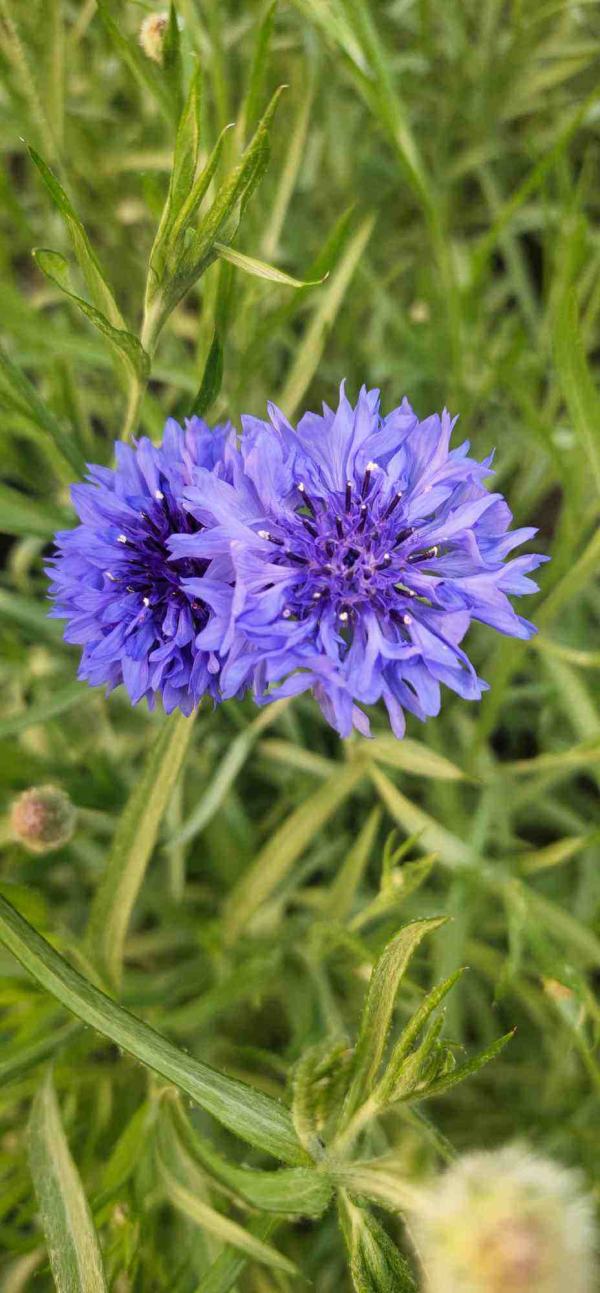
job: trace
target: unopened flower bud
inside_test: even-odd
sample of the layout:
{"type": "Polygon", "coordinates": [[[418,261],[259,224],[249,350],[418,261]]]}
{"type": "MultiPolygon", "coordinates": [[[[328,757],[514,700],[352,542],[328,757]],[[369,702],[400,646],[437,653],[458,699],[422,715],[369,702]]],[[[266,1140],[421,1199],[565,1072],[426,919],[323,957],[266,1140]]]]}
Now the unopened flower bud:
{"type": "Polygon", "coordinates": [[[139,34],[139,42],[146,55],[157,63],[162,63],[164,37],[169,15],[164,12],[150,15],[142,22],[139,34]]]}
{"type": "Polygon", "coordinates": [[[13,831],[19,840],[31,853],[43,854],[59,848],[71,839],[75,828],[76,811],[67,794],[52,784],[31,788],[23,793],[13,804],[11,818],[13,831]]]}
{"type": "Polygon", "coordinates": [[[452,1166],[429,1191],[425,1212],[413,1219],[413,1237],[424,1268],[424,1289],[429,1293],[588,1293],[595,1287],[594,1234],[593,1210],[590,1198],[583,1193],[579,1173],[562,1168],[549,1159],[537,1157],[525,1147],[515,1146],[493,1152],[467,1155],[452,1166]]]}

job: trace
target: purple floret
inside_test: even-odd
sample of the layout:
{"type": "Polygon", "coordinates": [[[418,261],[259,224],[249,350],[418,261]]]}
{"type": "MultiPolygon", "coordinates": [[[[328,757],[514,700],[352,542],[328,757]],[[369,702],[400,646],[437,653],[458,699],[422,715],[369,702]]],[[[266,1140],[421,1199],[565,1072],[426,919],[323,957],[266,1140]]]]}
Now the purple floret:
{"type": "Polygon", "coordinates": [[[446,411],[420,422],[406,400],[386,417],[379,416],[379,392],[362,389],[354,409],[341,387],[338,410],[304,415],[295,431],[277,408],[269,406],[270,424],[247,416],[239,448],[229,440],[227,473],[199,461],[181,499],[188,520],[166,541],[185,592],[213,610],[196,643],[224,660],[218,681],[224,699],[252,684],[259,704],[311,688],[327,720],[344,737],[354,726],[368,736],[370,722],[359,707],[384,699],[395,736],[403,736],[407,709],[423,720],[439,711],[441,682],[467,699],[479,699],[486,688],[460,645],[473,618],[514,637],[529,638],[535,627],[514,611],[506,595],[535,592],[538,586],[526,576],[547,558],[533,554],[503,563],[510,551],[537,533],[530,527],[508,532],[512,514],[500,493],[489,493],[482,482],[491,474],[491,457],[481,463],[468,456],[468,443],[449,450],[453,422],[446,411]],[[185,561],[196,563],[193,574],[186,572],[185,561]]]}
{"type": "Polygon", "coordinates": [[[208,560],[191,554],[172,561],[168,545],[172,534],[196,535],[201,526],[182,505],[182,495],[198,469],[227,477],[228,441],[236,439],[228,425],[211,431],[203,421],[193,417],[183,430],[172,418],[166,424],[162,445],[156,448],[145,437],[133,448],[123,443],[115,444],[116,470],[90,464],[87,483],[72,486],[72,500],[82,524],[55,537],[58,551],[48,570],[53,582],[49,591],[56,602],[50,616],[69,619],[64,639],[84,646],[78,676],[94,685],[105,685],[108,692],[123,682],[133,705],[145,697],[151,710],[160,692],[166,713],[178,708],[189,715],[204,694],[220,699],[218,676],[221,662],[217,651],[196,645],[199,635],[206,632],[212,617],[209,601],[186,590],[192,579],[202,577],[204,591],[211,596],[212,580],[207,576],[208,560]]]}

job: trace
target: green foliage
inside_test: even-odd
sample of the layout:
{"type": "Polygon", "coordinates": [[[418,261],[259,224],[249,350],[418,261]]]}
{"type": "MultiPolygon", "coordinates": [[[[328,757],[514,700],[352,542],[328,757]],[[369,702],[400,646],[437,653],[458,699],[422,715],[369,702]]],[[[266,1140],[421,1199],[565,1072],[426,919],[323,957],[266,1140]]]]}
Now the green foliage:
{"type": "Polygon", "coordinates": [[[0,773],[3,785],[0,1012],[0,1286],[42,1293],[85,1277],[118,1293],[244,1293],[296,1287],[296,1269],[322,1293],[414,1289],[413,1260],[400,1215],[417,1206],[423,1180],[456,1153],[521,1137],[581,1168],[598,1191],[600,887],[597,804],[600,744],[598,379],[600,280],[596,170],[600,27],[594,5],[557,2],[372,5],[356,0],[171,5],[160,64],[139,46],[139,23],[159,7],[132,3],[0,0],[3,160],[0,188],[2,532],[0,773]],[[257,711],[250,698],[171,723],[76,683],[77,654],[47,615],[45,564],[53,531],[75,523],[67,489],[91,461],[108,464],[118,434],[160,436],[166,417],[263,415],[270,397],[291,417],[334,397],[341,376],[354,397],[363,381],[380,386],[386,410],[406,393],[421,416],[447,403],[480,458],[496,446],[497,479],[520,525],[539,525],[536,546],[553,556],[528,613],[541,630],[529,643],[501,640],[483,625],[470,631],[469,652],[491,689],[479,707],[446,693],[441,714],[397,744],[376,712],[373,741],[338,742],[307,695],[257,711]],[[61,787],[78,809],[76,834],[57,853],[32,858],[10,834],[10,803],[31,784],[61,787]]]}

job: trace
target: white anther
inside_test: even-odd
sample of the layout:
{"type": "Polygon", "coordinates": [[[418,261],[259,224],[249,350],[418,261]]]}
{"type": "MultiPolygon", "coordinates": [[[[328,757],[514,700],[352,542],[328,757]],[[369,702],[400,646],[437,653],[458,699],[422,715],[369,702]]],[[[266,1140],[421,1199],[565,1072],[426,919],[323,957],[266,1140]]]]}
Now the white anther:
{"type": "Polygon", "coordinates": [[[284,608],[283,612],[282,613],[283,618],[289,619],[292,615],[292,611],[288,608],[284,608]]]}
{"type": "Polygon", "coordinates": [[[391,561],[391,556],[389,552],[385,552],[383,558],[384,561],[391,561]]]}
{"type": "Polygon", "coordinates": [[[123,544],[127,544],[127,538],[124,534],[120,534],[118,537],[118,541],[123,544]]]}
{"type": "Polygon", "coordinates": [[[431,549],[431,553],[434,557],[438,557],[439,550],[438,546],[433,546],[431,549]]]}
{"type": "Polygon", "coordinates": [[[427,493],[431,491],[432,487],[432,485],[430,484],[426,484],[428,485],[424,486],[422,491],[423,493],[427,493]]]}
{"type": "Polygon", "coordinates": [[[108,570],[107,569],[104,573],[109,580],[113,582],[117,582],[118,581],[116,577],[108,570]]]}
{"type": "Polygon", "coordinates": [[[317,600],[321,598],[322,597],[322,593],[317,591],[318,592],[313,593],[312,598],[313,596],[313,600],[317,600]]]}
{"type": "Polygon", "coordinates": [[[150,605],[150,602],[148,597],[144,597],[143,600],[143,604],[147,607],[151,606],[150,605]]]}
{"type": "Polygon", "coordinates": [[[372,460],[367,463],[366,470],[368,472],[372,472],[378,470],[378,464],[372,460]]]}
{"type": "Polygon", "coordinates": [[[162,501],[164,498],[164,493],[159,490],[154,491],[154,496],[158,501],[162,501]]]}
{"type": "Polygon", "coordinates": [[[344,611],[339,613],[339,617],[340,621],[345,622],[347,621],[349,617],[348,612],[344,611]]]}
{"type": "Polygon", "coordinates": [[[412,617],[408,614],[403,615],[403,620],[404,624],[409,625],[413,623],[412,617]]]}
{"type": "Polygon", "coordinates": [[[268,531],[264,530],[259,530],[257,533],[259,537],[263,539],[268,541],[270,539],[270,535],[268,531]]]}
{"type": "Polygon", "coordinates": [[[301,482],[300,482],[297,487],[300,493],[305,492],[305,485],[301,482]]]}

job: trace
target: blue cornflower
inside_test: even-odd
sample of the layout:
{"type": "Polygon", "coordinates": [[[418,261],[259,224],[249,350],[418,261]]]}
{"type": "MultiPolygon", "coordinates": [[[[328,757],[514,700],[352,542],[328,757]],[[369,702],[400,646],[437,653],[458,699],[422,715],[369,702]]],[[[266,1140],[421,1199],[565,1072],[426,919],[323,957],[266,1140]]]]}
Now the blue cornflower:
{"type": "MultiPolygon", "coordinates": [[[[219,657],[215,650],[197,642],[210,625],[213,616],[208,601],[185,590],[185,582],[202,575],[205,596],[215,598],[215,583],[207,575],[208,560],[191,555],[172,561],[167,545],[172,533],[194,534],[200,528],[193,515],[182,507],[182,495],[198,469],[228,479],[229,442],[236,439],[228,424],[211,431],[203,421],[193,417],[183,430],[172,418],[167,422],[161,446],[155,447],[145,437],[133,448],[120,442],[115,445],[116,470],[90,464],[87,483],[73,485],[71,494],[81,525],[56,535],[57,555],[50,561],[51,595],[56,601],[50,616],[69,620],[64,639],[84,646],[78,676],[94,685],[106,685],[108,692],[123,682],[134,705],[144,697],[153,710],[157,693],[161,693],[166,712],[178,708],[188,715],[206,692],[218,701],[219,657]]],[[[226,610],[232,592],[218,584],[226,610]]]]}
{"type": "Polygon", "coordinates": [[[508,552],[537,533],[530,527],[508,532],[512,514],[500,493],[489,493],[482,482],[490,473],[491,457],[481,463],[468,456],[468,442],[449,450],[453,422],[446,411],[420,422],[406,400],[386,417],[379,414],[379,392],[362,389],[355,408],[348,402],[342,385],[336,413],[324,405],[323,416],[306,413],[295,431],[277,407],[269,406],[270,424],[247,416],[239,448],[230,445],[229,477],[198,464],[183,495],[183,507],[200,527],[194,532],[189,524],[167,541],[175,561],[208,562],[207,575],[181,579],[190,595],[213,602],[210,644],[225,659],[219,679],[223,697],[230,697],[252,681],[259,704],[311,688],[326,718],[343,737],[355,726],[368,736],[370,723],[358,705],[384,700],[397,738],[405,733],[404,709],[423,719],[438,712],[442,682],[467,699],[479,699],[486,688],[460,645],[473,618],[515,637],[528,638],[536,629],[514,611],[506,595],[534,592],[538,586],[526,576],[546,558],[527,554],[503,564],[508,552]],[[203,594],[205,579],[211,579],[211,592],[203,594]]]}

